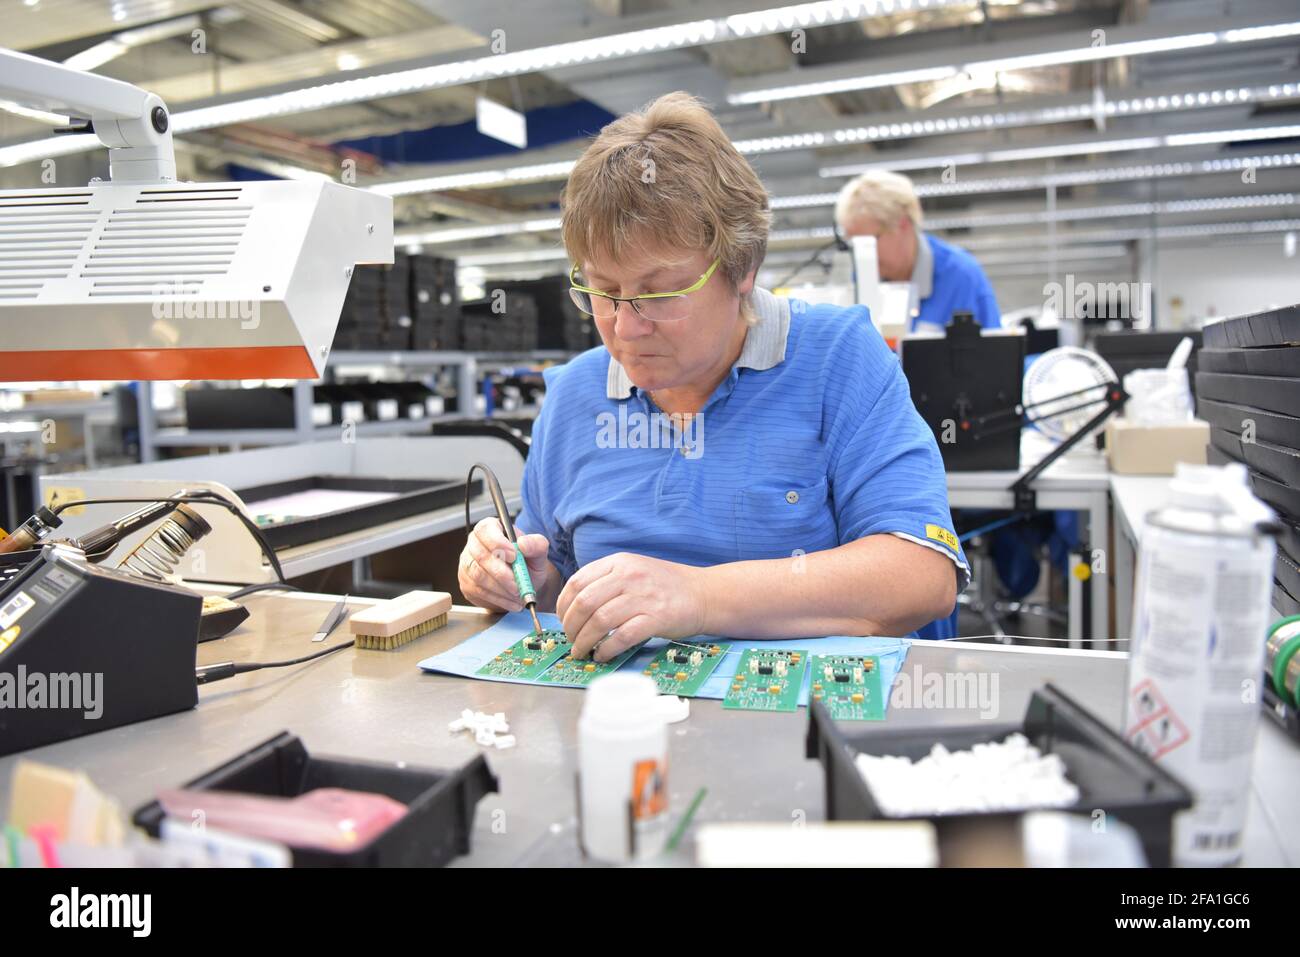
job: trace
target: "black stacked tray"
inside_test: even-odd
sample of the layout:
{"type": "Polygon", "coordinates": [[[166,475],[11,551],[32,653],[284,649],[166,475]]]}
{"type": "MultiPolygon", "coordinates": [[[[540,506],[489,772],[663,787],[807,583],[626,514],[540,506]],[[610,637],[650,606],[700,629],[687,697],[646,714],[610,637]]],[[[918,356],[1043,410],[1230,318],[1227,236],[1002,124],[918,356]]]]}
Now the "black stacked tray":
{"type": "Polygon", "coordinates": [[[519,293],[533,297],[537,306],[538,338],[537,349],[576,352],[583,351],[598,343],[598,336],[592,319],[580,311],[569,294],[570,282],[566,275],[555,275],[533,280],[494,283],[494,288],[500,288],[509,293],[519,293]]]}
{"type": "Polygon", "coordinates": [[[412,348],[419,350],[444,351],[455,350],[462,348],[460,302],[454,260],[425,255],[412,255],[407,258],[409,269],[408,296],[411,321],[412,348]]]}
{"type": "Polygon", "coordinates": [[[187,427],[192,430],[233,429],[291,429],[295,427],[294,397],[292,388],[257,388],[194,387],[183,390],[183,396],[187,427]]]}
{"type": "Polygon", "coordinates": [[[495,287],[488,290],[488,297],[462,304],[463,325],[463,347],[466,351],[481,352],[487,351],[516,353],[532,351],[538,349],[538,308],[532,296],[495,287]]]}
{"type": "Polygon", "coordinates": [[[393,265],[360,265],[354,270],[340,316],[333,344],[333,350],[409,350],[412,344],[413,315],[410,306],[410,268],[405,255],[397,254],[393,265]]]}
{"type": "Polygon", "coordinates": [[[384,301],[385,293],[382,274],[376,266],[358,266],[353,273],[340,315],[333,345],[334,349],[360,350],[380,348],[386,326],[384,301]]]}
{"type": "Polygon", "coordinates": [[[1199,414],[1212,425],[1208,459],[1213,465],[1233,461],[1245,463],[1254,493],[1277,512],[1285,529],[1279,540],[1274,596],[1278,610],[1287,615],[1300,608],[1300,496],[1300,304],[1288,307],[1229,319],[1205,326],[1195,382],[1199,414]]]}

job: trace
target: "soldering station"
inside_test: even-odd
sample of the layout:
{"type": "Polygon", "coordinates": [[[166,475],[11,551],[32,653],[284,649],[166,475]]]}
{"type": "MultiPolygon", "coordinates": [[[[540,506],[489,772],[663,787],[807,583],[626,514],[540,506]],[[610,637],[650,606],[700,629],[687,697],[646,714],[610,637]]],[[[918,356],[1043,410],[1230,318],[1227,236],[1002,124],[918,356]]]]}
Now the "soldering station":
{"type": "MultiPolygon", "coordinates": [[[[292,0],[174,5],[24,2],[0,18],[0,870],[480,867],[867,868],[1089,869],[1107,920],[1130,916],[1112,869],[1294,867],[1300,834],[1288,810],[1300,765],[1300,291],[1295,279],[1300,123],[1295,11],[1253,0],[1216,14],[1174,3],[627,3],[547,0],[532,5],[292,0]]],[[[1256,913],[1240,894],[1193,911],[1169,894],[1158,917],[1181,929],[1256,913]]],[[[52,908],[51,927],[108,925],[81,877],[52,908]]],[[[958,894],[964,907],[992,901],[993,884],[958,894]]],[[[1056,884],[1031,878],[1014,892],[1054,894],[1056,884]]]]}

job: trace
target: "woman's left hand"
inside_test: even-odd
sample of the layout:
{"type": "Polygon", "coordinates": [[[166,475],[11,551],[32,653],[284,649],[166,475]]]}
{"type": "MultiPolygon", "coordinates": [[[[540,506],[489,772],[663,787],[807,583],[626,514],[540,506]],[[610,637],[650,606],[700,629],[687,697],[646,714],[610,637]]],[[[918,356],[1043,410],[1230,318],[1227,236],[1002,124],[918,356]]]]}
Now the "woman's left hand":
{"type": "Polygon", "coordinates": [[[690,637],[702,633],[705,616],[705,595],[700,568],[629,553],[615,553],[582,567],[567,581],[555,604],[565,632],[573,642],[572,654],[576,658],[586,658],[595,644],[612,632],[595,653],[596,660],[604,661],[653,636],[674,639],[690,637]]]}

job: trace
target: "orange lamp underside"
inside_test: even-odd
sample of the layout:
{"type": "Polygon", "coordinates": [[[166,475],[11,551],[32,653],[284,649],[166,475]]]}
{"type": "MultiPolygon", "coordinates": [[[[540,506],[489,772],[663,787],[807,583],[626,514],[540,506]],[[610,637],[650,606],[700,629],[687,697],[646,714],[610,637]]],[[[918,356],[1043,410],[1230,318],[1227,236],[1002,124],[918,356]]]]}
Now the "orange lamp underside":
{"type": "Polygon", "coordinates": [[[149,350],[65,350],[0,352],[0,381],[77,380],[166,380],[185,379],[318,378],[308,351],[300,345],[274,347],[204,348],[176,348],[149,350]]]}

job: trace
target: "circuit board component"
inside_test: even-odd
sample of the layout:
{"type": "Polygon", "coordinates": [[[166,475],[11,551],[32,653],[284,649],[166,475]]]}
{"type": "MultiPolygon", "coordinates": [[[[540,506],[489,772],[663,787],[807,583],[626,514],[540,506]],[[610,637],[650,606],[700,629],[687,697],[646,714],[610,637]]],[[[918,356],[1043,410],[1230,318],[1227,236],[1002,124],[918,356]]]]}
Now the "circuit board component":
{"type": "Polygon", "coordinates": [[[495,656],[478,670],[477,674],[481,676],[527,680],[537,680],[556,662],[569,653],[572,644],[563,631],[546,629],[539,635],[534,631],[495,656]]]}
{"type": "Polygon", "coordinates": [[[832,718],[838,720],[883,720],[885,702],[881,691],[879,661],[875,657],[859,655],[819,655],[812,658],[810,664],[811,677],[810,700],[820,700],[832,718]]]}
{"type": "Polygon", "coordinates": [[[600,662],[593,660],[574,659],[570,653],[556,661],[538,680],[543,683],[571,686],[586,686],[596,679],[615,671],[640,649],[639,643],[606,662],[600,662]]]}
{"type": "Polygon", "coordinates": [[[745,649],[723,700],[723,709],[792,712],[797,711],[799,698],[807,668],[807,653],[800,650],[757,648],[745,649]]]}
{"type": "Polygon", "coordinates": [[[722,661],[730,646],[726,644],[703,642],[686,642],[674,641],[662,649],[646,666],[644,673],[654,679],[661,693],[693,698],[698,693],[700,688],[722,661]]]}

